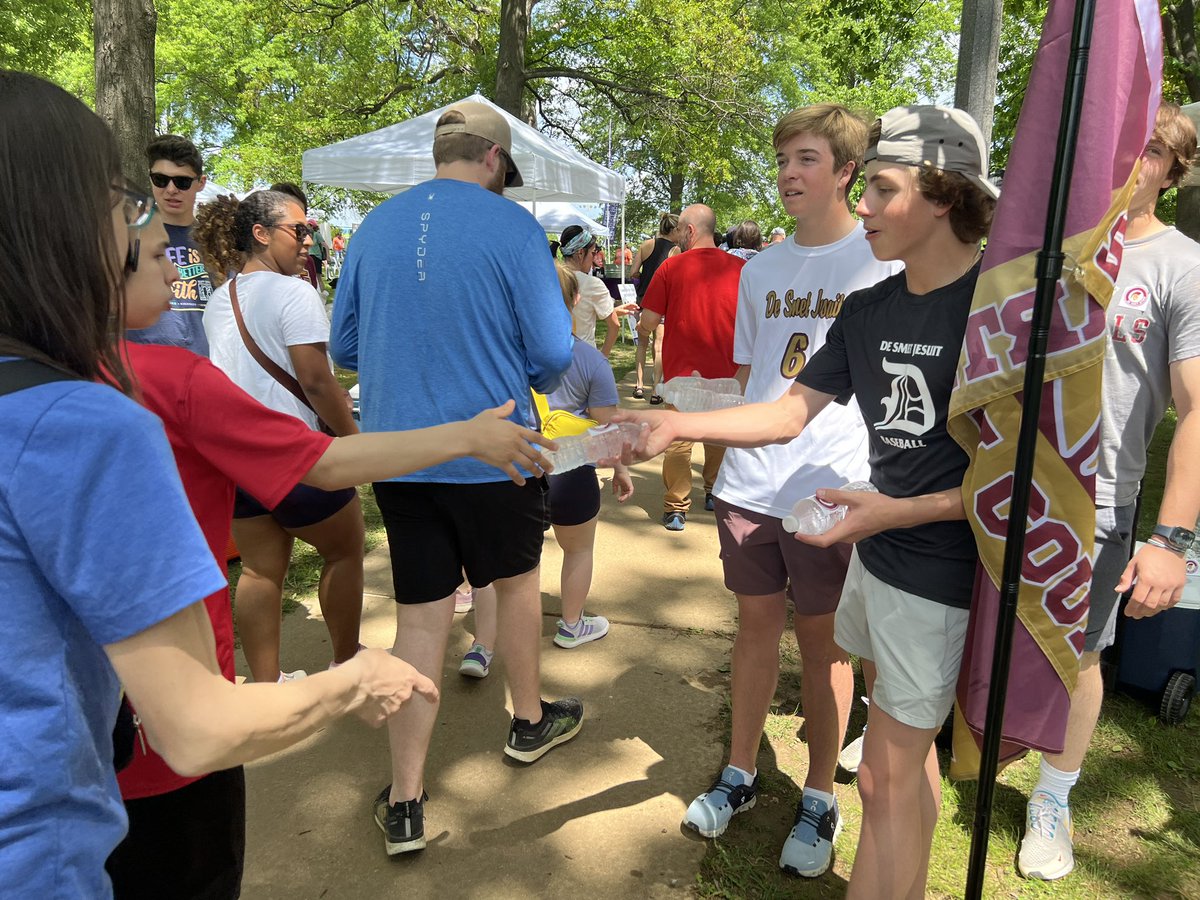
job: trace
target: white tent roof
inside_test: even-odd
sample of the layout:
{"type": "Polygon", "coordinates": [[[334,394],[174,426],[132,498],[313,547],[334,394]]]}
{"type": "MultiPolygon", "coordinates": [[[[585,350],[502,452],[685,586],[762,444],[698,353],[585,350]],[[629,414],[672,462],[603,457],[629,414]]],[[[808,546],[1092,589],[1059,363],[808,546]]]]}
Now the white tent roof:
{"type": "Polygon", "coordinates": [[[197,206],[213,201],[219,196],[228,195],[233,195],[241,199],[246,195],[232,190],[217,183],[209,178],[203,189],[198,192],[195,201],[197,206]]]}
{"type": "MultiPolygon", "coordinates": [[[[362,190],[396,192],[434,177],[435,169],[431,154],[435,122],[452,103],[412,119],[304,153],[302,175],[305,182],[362,190]]],[[[571,149],[558,145],[535,129],[496,106],[479,94],[464,99],[492,106],[507,119],[513,134],[513,159],[524,179],[523,187],[505,189],[505,196],[518,200],[555,201],[580,202],[624,202],[626,187],[624,177],[571,149]]]]}
{"type": "Polygon", "coordinates": [[[563,202],[520,201],[520,205],[533,213],[539,223],[547,233],[559,234],[570,225],[580,225],[597,235],[607,237],[608,229],[602,224],[587,216],[581,211],[571,204],[563,202]]]}

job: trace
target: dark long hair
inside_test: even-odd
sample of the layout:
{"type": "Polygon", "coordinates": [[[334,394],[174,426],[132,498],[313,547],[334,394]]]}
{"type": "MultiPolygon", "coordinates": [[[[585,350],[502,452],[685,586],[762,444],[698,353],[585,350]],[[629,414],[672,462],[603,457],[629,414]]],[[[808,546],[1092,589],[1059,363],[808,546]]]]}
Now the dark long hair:
{"type": "Polygon", "coordinates": [[[124,324],[123,274],[112,231],[112,186],[123,184],[116,142],[105,123],[81,102],[55,85],[25,73],[0,70],[0,244],[8,253],[7,267],[0,277],[0,354],[33,358],[89,380],[102,380],[132,394],[131,382],[118,350],[124,324]]]}

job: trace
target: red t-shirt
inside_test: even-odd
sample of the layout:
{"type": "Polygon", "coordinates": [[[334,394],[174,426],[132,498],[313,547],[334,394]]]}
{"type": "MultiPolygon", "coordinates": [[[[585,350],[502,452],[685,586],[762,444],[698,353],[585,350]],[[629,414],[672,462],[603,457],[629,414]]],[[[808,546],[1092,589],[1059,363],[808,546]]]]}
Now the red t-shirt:
{"type": "Polygon", "coordinates": [[[706,378],[732,377],[738,368],[733,359],[733,343],[739,279],[745,260],[716,248],[696,248],[667,259],[659,266],[643,298],[643,308],[662,315],[665,323],[663,350],[663,380],[697,371],[706,378]]]}
{"type": "MultiPolygon", "coordinates": [[[[236,484],[240,485],[270,509],[279,503],[324,454],[333,438],[310,429],[294,417],[267,409],[247,394],[205,358],[182,348],[126,343],[129,363],[142,395],[142,404],[163,421],[191,508],[218,563],[222,565],[230,534],[236,484]]],[[[125,800],[155,796],[179,789],[197,780],[177,775],[148,744],[144,754],[136,741],[133,760],[117,777],[125,800]]],[[[207,597],[204,602],[213,626],[218,664],[226,679],[235,679],[233,625],[230,596],[227,587],[207,597]]]]}

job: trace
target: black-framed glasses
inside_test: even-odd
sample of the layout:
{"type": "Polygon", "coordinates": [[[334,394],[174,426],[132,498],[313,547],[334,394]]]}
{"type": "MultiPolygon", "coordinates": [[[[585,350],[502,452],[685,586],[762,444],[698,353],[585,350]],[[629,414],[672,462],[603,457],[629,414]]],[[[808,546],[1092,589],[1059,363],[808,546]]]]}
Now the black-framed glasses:
{"type": "Polygon", "coordinates": [[[135,189],[125,186],[113,185],[113,190],[122,195],[120,201],[123,205],[124,217],[128,227],[135,229],[143,227],[150,221],[156,208],[153,198],[135,189]]]}
{"type": "Polygon", "coordinates": [[[155,172],[150,172],[149,175],[151,181],[154,186],[160,189],[166,188],[172,182],[178,190],[183,191],[189,190],[194,182],[199,178],[195,176],[171,175],[155,172]]]}
{"type": "Polygon", "coordinates": [[[276,228],[283,228],[291,231],[297,241],[302,244],[306,238],[310,238],[312,233],[309,227],[306,223],[279,223],[269,227],[276,228]]]}

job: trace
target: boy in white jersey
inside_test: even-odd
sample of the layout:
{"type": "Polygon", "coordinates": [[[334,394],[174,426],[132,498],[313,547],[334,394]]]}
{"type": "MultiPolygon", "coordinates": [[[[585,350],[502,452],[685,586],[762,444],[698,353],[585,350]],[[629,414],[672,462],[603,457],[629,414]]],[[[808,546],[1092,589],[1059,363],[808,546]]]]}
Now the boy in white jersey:
{"type": "Polygon", "coordinates": [[[1042,757],[1039,780],[1028,803],[1026,832],[1017,858],[1020,871],[1028,877],[1054,881],[1073,870],[1072,824],[1068,803],[1099,715],[1104,690],[1099,664],[1100,652],[1113,644],[1119,596],[1133,587],[1126,614],[1139,619],[1178,603],[1186,580],[1184,555],[1192,542],[1200,504],[1200,312],[1200,245],[1156,218],[1158,197],[1187,177],[1197,148],[1196,129],[1177,105],[1165,103],[1158,110],[1155,129],[1145,152],[1128,215],[1122,263],[1107,314],[1110,340],[1104,362],[1100,451],[1096,483],[1096,534],[1088,625],[1062,753],[1042,757]],[[1170,450],[1164,494],[1154,533],[1130,561],[1135,525],[1135,509],[1149,443],[1172,398],[1179,416],[1170,450]]]}
{"type": "MultiPolygon", "coordinates": [[[[723,833],[731,816],[754,806],[757,782],[756,755],[779,674],[779,642],[785,625],[787,596],[795,606],[794,626],[803,666],[802,696],[810,765],[793,827],[783,847],[779,866],[795,874],[815,878],[828,869],[840,820],[832,786],[854,686],[848,655],[834,642],[834,617],[851,553],[848,543],[820,549],[796,541],[780,524],[795,502],[821,488],[867,478],[867,435],[857,403],[835,407],[793,442],[758,448],[730,448],[713,491],[726,585],[737,596],[739,628],[733,651],[732,698],[733,720],[729,762],[715,784],[690,805],[683,823],[708,838],[723,833]]],[[[809,356],[819,348],[847,293],[880,282],[901,266],[877,261],[847,203],[847,194],[859,173],[867,141],[867,126],[842,105],[824,104],[794,110],[781,119],[774,130],[778,190],[786,211],[797,219],[794,238],[768,247],[741,270],[733,355],[748,402],[770,402],[786,393],[809,356]]]]}

